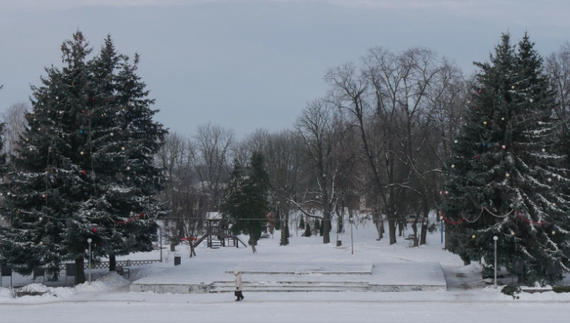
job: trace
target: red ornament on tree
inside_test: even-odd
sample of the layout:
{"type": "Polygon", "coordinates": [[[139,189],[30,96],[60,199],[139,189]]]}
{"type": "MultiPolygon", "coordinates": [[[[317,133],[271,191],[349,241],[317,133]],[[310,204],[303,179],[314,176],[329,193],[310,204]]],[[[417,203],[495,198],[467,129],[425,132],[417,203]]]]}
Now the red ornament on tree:
{"type": "Polygon", "coordinates": [[[98,232],[97,228],[93,227],[95,228],[92,228],[92,233],[97,233],[98,232]]]}
{"type": "Polygon", "coordinates": [[[84,170],[82,170],[81,173],[82,175],[86,175],[86,171],[84,170]]]}
{"type": "Polygon", "coordinates": [[[479,88],[478,93],[481,94],[482,92],[481,88],[480,90],[479,88]]]}
{"type": "Polygon", "coordinates": [[[478,159],[479,157],[480,156],[476,155],[475,154],[474,159],[478,159]]]}

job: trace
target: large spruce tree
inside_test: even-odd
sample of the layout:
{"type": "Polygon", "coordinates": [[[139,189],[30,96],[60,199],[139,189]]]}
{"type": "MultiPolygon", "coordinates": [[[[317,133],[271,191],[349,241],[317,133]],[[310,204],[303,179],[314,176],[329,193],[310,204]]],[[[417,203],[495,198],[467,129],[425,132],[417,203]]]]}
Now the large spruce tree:
{"type": "Polygon", "coordinates": [[[108,255],[111,261],[109,269],[114,270],[115,255],[124,255],[134,251],[150,251],[152,246],[150,242],[157,230],[153,220],[164,212],[155,198],[156,193],[161,190],[164,179],[161,170],[154,164],[154,157],[162,144],[166,133],[161,124],[153,121],[153,117],[158,111],[149,108],[155,101],[148,98],[148,92],[140,78],[136,73],[139,57],[135,54],[134,63],[130,62],[128,57],[116,53],[111,38],[107,37],[99,55],[90,62],[98,89],[98,98],[102,111],[97,117],[101,121],[91,130],[97,134],[93,144],[97,147],[93,159],[98,168],[96,172],[101,174],[99,180],[95,181],[98,185],[99,197],[91,202],[108,213],[102,225],[106,228],[104,246],[100,251],[102,255],[108,255]]]}
{"type": "Polygon", "coordinates": [[[110,36],[106,39],[100,53],[90,60],[91,48],[79,30],[61,46],[64,68],[46,67],[47,76],[41,78],[41,85],[33,88],[32,112],[26,116],[28,123],[17,149],[18,158],[15,162],[15,171],[9,174],[6,186],[6,204],[3,212],[11,225],[0,232],[2,240],[0,247],[3,263],[9,263],[22,273],[29,273],[35,264],[54,269],[59,268],[64,261],[75,261],[78,271],[76,282],[85,282],[83,263],[88,238],[92,239],[92,249],[95,256],[111,256],[151,250],[151,241],[156,235],[155,219],[162,211],[153,196],[161,189],[162,175],[153,162],[153,156],[158,149],[166,132],[160,124],[152,121],[152,115],[157,112],[149,108],[153,101],[148,99],[144,84],[135,73],[137,60],[132,65],[126,56],[117,54],[110,36]]]}
{"type": "Polygon", "coordinates": [[[446,199],[442,211],[447,224],[447,245],[451,251],[461,256],[464,261],[482,261],[485,269],[492,269],[494,258],[494,236],[498,236],[498,264],[510,270],[514,259],[522,259],[524,263],[524,277],[527,282],[544,282],[562,279],[561,272],[568,271],[570,214],[568,195],[564,192],[568,184],[568,170],[562,166],[565,157],[559,153],[557,132],[559,124],[553,118],[554,97],[547,78],[542,70],[542,61],[526,34],[517,48],[510,44],[510,35],[504,35],[489,63],[475,63],[480,70],[476,76],[463,126],[452,151],[452,156],[447,162],[447,176],[443,193],[446,199]]]}

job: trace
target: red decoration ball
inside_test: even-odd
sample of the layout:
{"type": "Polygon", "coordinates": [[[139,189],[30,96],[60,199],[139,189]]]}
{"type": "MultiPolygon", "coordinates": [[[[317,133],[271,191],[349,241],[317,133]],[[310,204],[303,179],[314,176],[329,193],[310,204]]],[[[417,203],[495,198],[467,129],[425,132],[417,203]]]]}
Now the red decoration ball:
{"type": "Polygon", "coordinates": [[[82,170],[81,173],[82,175],[86,175],[86,171],[84,170],[82,170]]]}
{"type": "Polygon", "coordinates": [[[477,155],[475,155],[474,158],[477,159],[480,157],[477,155]]]}
{"type": "Polygon", "coordinates": [[[92,233],[97,233],[98,232],[97,228],[92,228],[92,233]]]}
{"type": "Polygon", "coordinates": [[[481,94],[482,92],[481,88],[479,91],[478,89],[478,93],[481,94]]]}

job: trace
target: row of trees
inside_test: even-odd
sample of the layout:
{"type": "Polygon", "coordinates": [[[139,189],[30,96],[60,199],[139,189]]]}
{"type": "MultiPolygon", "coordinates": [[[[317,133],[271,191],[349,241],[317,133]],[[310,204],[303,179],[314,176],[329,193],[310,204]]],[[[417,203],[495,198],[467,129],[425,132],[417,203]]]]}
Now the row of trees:
{"type": "MultiPolygon", "coordinates": [[[[380,240],[384,232],[384,220],[387,219],[391,243],[395,243],[399,224],[400,234],[405,224],[405,217],[412,213],[427,216],[438,197],[436,193],[441,184],[441,165],[449,149],[444,139],[457,128],[454,118],[458,119],[465,96],[465,81],[457,67],[426,49],[412,49],[397,55],[379,48],[371,49],[361,67],[348,64],[329,70],[325,76],[332,89],[326,97],[309,102],[291,130],[275,133],[259,130],[241,142],[234,141],[231,131],[210,125],[199,127],[197,136],[182,138],[176,134],[168,136],[160,158],[163,165],[169,169],[170,185],[192,186],[193,200],[207,200],[209,210],[217,210],[220,187],[232,168],[230,164],[235,157],[244,166],[253,152],[260,152],[264,157],[271,184],[270,204],[272,213],[283,223],[288,224],[291,211],[301,211],[305,216],[321,218],[323,228],[323,243],[330,243],[331,217],[342,218],[365,207],[372,211],[380,240]],[[172,172],[185,173],[185,177],[172,172]]],[[[282,229],[281,244],[286,245],[289,233],[282,229]]],[[[173,188],[168,195],[172,198],[182,190],[173,188]]],[[[173,207],[172,219],[184,216],[176,215],[173,207]]]]}
{"type": "MultiPolygon", "coordinates": [[[[244,166],[253,151],[262,152],[272,187],[270,197],[272,210],[285,224],[291,211],[300,209],[308,216],[321,217],[330,232],[330,218],[359,208],[361,200],[372,210],[380,239],[384,232],[384,220],[388,219],[388,229],[391,243],[396,242],[399,226],[404,224],[403,218],[410,214],[418,214],[418,222],[423,223],[429,211],[440,207],[443,200],[443,171],[464,117],[465,108],[470,100],[470,90],[475,79],[464,75],[453,63],[426,49],[414,48],[397,54],[375,47],[362,60],[360,65],[349,63],[329,70],[325,75],[331,89],[325,97],[309,102],[291,130],[275,133],[258,130],[239,143],[230,130],[211,125],[200,126],[195,136],[188,139],[174,133],[168,137],[160,158],[163,165],[169,169],[170,185],[189,187],[209,204],[206,210],[217,210],[223,183],[232,169],[231,162],[235,158],[244,166]]],[[[560,97],[567,96],[569,73],[562,67],[568,65],[570,48],[564,47],[560,52],[548,58],[546,65],[549,77],[557,80],[556,94],[560,97]]],[[[558,99],[557,114],[565,115],[567,99],[558,99]]],[[[325,234],[322,242],[330,242],[330,237],[325,234]]]]}
{"type": "MultiPolygon", "coordinates": [[[[167,135],[162,126],[150,118],[157,111],[149,110],[152,101],[135,73],[138,57],[131,64],[125,56],[115,53],[111,39],[106,41],[99,55],[87,61],[89,50],[80,32],[63,45],[63,62],[68,65],[62,70],[47,68],[42,87],[35,88],[33,104],[23,129],[18,118],[6,119],[5,150],[10,153],[7,206],[15,245],[6,244],[5,253],[36,247],[39,260],[46,262],[44,253],[63,243],[38,233],[25,239],[32,242],[24,247],[20,242],[25,236],[15,231],[36,225],[61,236],[70,231],[69,247],[78,263],[86,243],[78,243],[94,233],[88,229],[101,228],[98,241],[109,255],[126,252],[118,247],[133,232],[143,240],[153,238],[152,222],[161,212],[154,198],[156,193],[170,211],[165,221],[172,244],[177,244],[184,237],[196,236],[208,212],[220,212],[235,217],[241,206],[230,201],[259,184],[267,189],[261,194],[267,204],[259,204],[281,228],[280,245],[288,245],[290,216],[299,211],[304,217],[319,219],[323,228],[323,243],[329,243],[333,216],[339,224],[363,207],[370,211],[381,240],[387,231],[390,243],[396,243],[410,213],[416,215],[412,228],[417,238],[415,244],[424,243],[430,210],[443,210],[449,222],[448,248],[460,254],[466,261],[488,257],[488,239],[467,248],[479,248],[473,254],[460,247],[473,229],[459,223],[463,218],[470,219],[468,205],[502,214],[511,210],[534,225],[544,222],[520,205],[493,208],[479,190],[490,184],[472,173],[473,158],[462,163],[453,160],[466,157],[472,150],[458,148],[478,144],[477,162],[487,160],[483,153],[504,145],[510,148],[518,145],[495,140],[501,132],[481,132],[481,120],[489,125],[500,118],[520,118],[512,112],[501,115],[498,110],[524,110],[528,106],[512,103],[531,94],[549,102],[541,113],[552,113],[541,121],[552,125],[549,147],[567,147],[570,93],[570,45],[547,58],[544,65],[527,37],[521,45],[539,63],[533,70],[513,61],[522,60],[522,52],[514,56],[514,46],[506,45],[508,55],[497,51],[490,62],[477,65],[481,73],[468,77],[452,62],[425,48],[416,48],[397,53],[372,47],[359,63],[349,63],[327,70],[325,77],[330,89],[324,97],[309,102],[290,130],[274,133],[259,129],[240,142],[231,130],[209,124],[199,127],[192,138],[174,133],[167,135]],[[484,88],[498,88],[488,79],[505,71],[494,67],[505,63],[496,58],[503,55],[512,61],[507,69],[512,76],[492,79],[505,90],[507,86],[523,87],[533,91],[499,94],[484,88]],[[461,196],[472,185],[472,194],[479,199],[467,205],[461,196]],[[255,170],[268,176],[254,185],[250,180],[255,170]],[[459,175],[468,172],[473,179],[463,180],[459,175]],[[77,214],[80,220],[60,214],[77,214]],[[34,201],[31,208],[23,201],[34,201]]],[[[249,233],[253,247],[263,226],[257,228],[251,220],[264,224],[263,212],[244,222],[252,225],[239,230],[249,233]]],[[[533,142],[539,139],[522,132],[520,146],[545,145],[533,142]]],[[[487,221],[475,225],[481,231],[498,222],[487,221]]],[[[564,160],[565,150],[555,151],[558,160],[564,160]]],[[[150,246],[139,241],[141,251],[150,246]]]]}
{"type": "MultiPolygon", "coordinates": [[[[547,159],[557,160],[556,176],[545,177],[536,182],[519,180],[515,175],[509,179],[513,183],[524,183],[532,193],[527,192],[527,201],[536,200],[539,191],[558,192],[549,185],[538,189],[547,180],[557,178],[557,187],[563,186],[566,168],[561,162],[566,160],[568,135],[568,96],[570,95],[570,45],[563,47],[543,61],[526,35],[516,54],[507,34],[488,63],[477,63],[478,74],[466,77],[456,65],[427,49],[413,48],[396,54],[381,48],[372,48],[359,64],[350,63],[328,70],[324,79],[331,85],[326,96],[308,103],[290,131],[271,133],[259,130],[241,142],[221,146],[227,154],[225,166],[217,169],[231,169],[229,161],[234,158],[245,164],[253,151],[263,154],[271,186],[270,209],[283,223],[289,223],[289,215],[300,210],[305,216],[321,219],[324,233],[322,242],[329,243],[332,217],[342,218],[363,207],[371,211],[380,239],[387,230],[390,243],[395,243],[408,215],[415,214],[416,244],[425,242],[429,211],[443,210],[443,217],[448,221],[448,249],[459,254],[467,261],[484,259],[489,263],[492,240],[488,237],[505,228],[502,216],[510,212],[527,225],[526,229],[506,231],[513,238],[504,244],[501,265],[506,266],[516,255],[528,262],[527,276],[545,277],[548,260],[556,259],[554,266],[567,270],[567,253],[564,246],[555,244],[555,256],[539,256],[553,240],[545,239],[541,246],[530,237],[546,231],[552,233],[551,225],[537,231],[537,226],[547,222],[529,210],[530,207],[520,201],[512,204],[513,196],[505,197],[496,186],[506,187],[496,178],[492,180],[486,172],[513,159],[524,145],[528,158],[523,158],[525,166],[534,172],[543,167],[554,167],[547,159]],[[494,156],[484,169],[468,168],[488,162],[486,153],[494,149],[508,155],[494,156]],[[541,128],[525,126],[533,123],[531,117],[542,122],[541,128]],[[498,200],[511,201],[498,208],[498,200]],[[533,106],[521,104],[523,96],[533,106]],[[496,139],[508,133],[509,139],[496,139]],[[542,148],[532,153],[528,149],[542,148]],[[541,155],[543,148],[550,152],[541,155]]],[[[561,218],[548,223],[556,227],[557,241],[567,241],[558,231],[563,232],[570,222],[562,217],[566,205],[548,216],[561,218]]],[[[200,129],[198,136],[187,139],[188,150],[201,154],[207,150],[197,147],[205,130],[212,125],[200,129]]],[[[566,201],[563,190],[549,198],[551,205],[566,201]]],[[[203,158],[192,166],[198,175],[201,169],[212,169],[203,158]]],[[[281,244],[287,244],[288,233],[283,231],[281,244]]],[[[215,196],[203,191],[203,196],[215,196]]],[[[502,180],[507,172],[503,167],[502,180]]]]}

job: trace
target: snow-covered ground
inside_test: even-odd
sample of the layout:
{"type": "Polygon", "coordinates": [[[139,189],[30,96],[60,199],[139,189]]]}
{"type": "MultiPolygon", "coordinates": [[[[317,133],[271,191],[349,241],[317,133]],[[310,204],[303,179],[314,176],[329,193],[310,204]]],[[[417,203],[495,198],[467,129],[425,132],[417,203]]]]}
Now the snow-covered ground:
{"type": "MultiPolygon", "coordinates": [[[[411,248],[408,241],[400,237],[397,245],[389,245],[387,239],[376,241],[375,228],[361,226],[354,230],[354,253],[351,252],[350,230],[339,236],[343,247],[336,247],[335,243],[323,245],[321,237],[302,237],[294,232],[289,246],[279,246],[278,235],[260,241],[255,255],[250,248],[223,248],[214,250],[199,246],[197,257],[189,258],[187,247],[180,245],[175,252],[182,256],[182,265],[173,268],[175,254],[163,249],[163,262],[139,267],[131,267],[131,276],[128,280],[115,273],[109,274],[102,270],[93,271],[94,282],[65,287],[63,281],[58,283],[34,281],[29,277],[14,276],[14,285],[25,285],[24,290],[44,293],[40,296],[23,296],[14,298],[9,288],[0,288],[0,322],[220,322],[400,322],[569,322],[570,294],[544,293],[521,293],[519,300],[500,293],[500,287],[496,289],[482,281],[478,264],[464,266],[458,257],[442,249],[439,231],[429,235],[428,244],[417,248],[411,248]],[[227,269],[228,263],[254,268],[256,263],[263,264],[284,261],[295,263],[311,262],[324,264],[341,264],[344,268],[369,263],[441,263],[448,286],[448,291],[426,292],[325,292],[289,293],[245,292],[245,301],[235,302],[231,293],[205,294],[162,294],[129,292],[130,282],[146,277],[150,278],[168,273],[174,281],[176,276],[198,271],[205,280],[233,280],[232,274],[219,278],[220,270],[211,270],[217,261],[227,269]]],[[[159,259],[158,250],[150,253],[130,255],[122,259],[159,259]]],[[[403,281],[406,273],[390,273],[403,281]]],[[[3,277],[3,287],[10,283],[9,277],[3,277]]],[[[510,283],[511,277],[503,278],[504,283],[510,283]]],[[[332,241],[336,240],[336,234],[331,234],[332,241]]]]}

